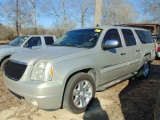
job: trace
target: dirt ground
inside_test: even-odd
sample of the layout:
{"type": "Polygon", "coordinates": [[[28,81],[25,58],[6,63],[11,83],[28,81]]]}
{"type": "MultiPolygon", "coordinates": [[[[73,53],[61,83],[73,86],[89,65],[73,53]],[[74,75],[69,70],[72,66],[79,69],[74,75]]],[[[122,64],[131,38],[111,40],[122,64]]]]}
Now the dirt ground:
{"type": "Polygon", "coordinates": [[[146,80],[139,80],[137,79],[131,82],[128,81],[128,80],[106,90],[102,92],[98,92],[96,93],[96,97],[94,102],[90,109],[84,113],[76,115],[69,112],[64,109],[61,109],[53,111],[45,111],[32,106],[22,102],[16,98],[7,90],[3,84],[2,79],[2,75],[0,72],[0,120],[55,120],[83,120],[81,119],[88,120],[153,120],[153,114],[155,106],[156,99],[158,91],[160,88],[160,60],[156,60],[152,63],[151,68],[151,73],[150,77],[146,80]]]}

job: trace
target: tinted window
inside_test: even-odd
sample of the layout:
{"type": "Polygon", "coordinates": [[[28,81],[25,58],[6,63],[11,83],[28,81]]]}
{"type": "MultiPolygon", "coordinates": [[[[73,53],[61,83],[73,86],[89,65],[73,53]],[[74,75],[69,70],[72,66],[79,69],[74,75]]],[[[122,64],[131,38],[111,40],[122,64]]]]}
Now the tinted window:
{"type": "Polygon", "coordinates": [[[10,43],[9,45],[14,46],[20,46],[27,40],[29,36],[21,36],[19,37],[18,37],[11,42],[10,43]]]}
{"type": "Polygon", "coordinates": [[[37,46],[41,46],[42,45],[41,40],[41,38],[39,37],[31,37],[27,42],[26,44],[25,42],[25,47],[30,47],[37,46]]]}
{"type": "Polygon", "coordinates": [[[153,39],[151,35],[148,31],[136,30],[135,30],[139,38],[142,43],[142,44],[151,43],[153,42],[153,39]]]}
{"type": "Polygon", "coordinates": [[[73,30],[68,32],[63,35],[57,40],[55,42],[53,45],[67,46],[72,47],[80,47],[91,48],[95,46],[102,31],[102,29],[82,29],[78,30],[73,30]]]}
{"type": "Polygon", "coordinates": [[[46,45],[51,45],[55,42],[54,41],[53,37],[51,37],[47,36],[49,37],[44,37],[46,45]]]}
{"type": "Polygon", "coordinates": [[[136,40],[134,36],[132,31],[128,29],[122,29],[122,32],[125,40],[126,46],[131,46],[136,45],[136,40]]]}
{"type": "Polygon", "coordinates": [[[120,44],[119,43],[119,47],[122,46],[120,37],[117,29],[111,29],[107,31],[104,38],[103,42],[107,41],[108,40],[118,40],[120,44]]]}

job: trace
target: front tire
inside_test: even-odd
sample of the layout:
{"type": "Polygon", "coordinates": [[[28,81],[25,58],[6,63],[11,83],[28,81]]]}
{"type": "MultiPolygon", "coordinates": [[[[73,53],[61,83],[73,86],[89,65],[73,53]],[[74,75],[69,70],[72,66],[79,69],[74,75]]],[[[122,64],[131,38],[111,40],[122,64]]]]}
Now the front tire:
{"type": "Polygon", "coordinates": [[[95,94],[95,84],[94,80],[91,76],[86,73],[78,73],[76,74],[70,78],[70,79],[66,87],[65,94],[64,93],[63,107],[69,111],[73,113],[78,114],[83,112],[87,109],[88,109],[91,104],[93,101],[95,94]]]}

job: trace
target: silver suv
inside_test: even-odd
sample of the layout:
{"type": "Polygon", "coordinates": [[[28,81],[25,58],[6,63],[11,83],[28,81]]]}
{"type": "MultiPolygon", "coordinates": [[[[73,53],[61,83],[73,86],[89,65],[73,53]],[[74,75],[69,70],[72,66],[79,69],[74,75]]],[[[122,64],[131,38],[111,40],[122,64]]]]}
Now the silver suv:
{"type": "Polygon", "coordinates": [[[7,88],[16,96],[26,102],[33,105],[43,109],[56,109],[62,107],[74,113],[80,113],[85,111],[91,104],[95,95],[95,92],[104,90],[110,86],[132,77],[137,76],[141,76],[145,78],[149,77],[150,69],[150,64],[155,57],[155,48],[151,34],[147,30],[136,28],[116,26],[107,26],[105,27],[99,27],[80,29],[73,30],[68,32],[61,37],[54,43],[53,47],[50,47],[29,52],[17,53],[12,55],[5,69],[4,78],[3,80],[7,88]]]}

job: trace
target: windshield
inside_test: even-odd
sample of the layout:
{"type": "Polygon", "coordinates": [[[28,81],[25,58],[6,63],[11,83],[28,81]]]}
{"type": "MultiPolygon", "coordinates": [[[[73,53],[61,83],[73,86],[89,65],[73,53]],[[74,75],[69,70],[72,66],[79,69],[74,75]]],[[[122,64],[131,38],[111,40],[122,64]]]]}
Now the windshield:
{"type": "Polygon", "coordinates": [[[95,46],[100,35],[102,31],[102,29],[82,29],[80,30],[76,30],[70,31],[60,37],[53,45],[66,46],[71,46],[80,47],[91,48],[95,46]]]}
{"type": "Polygon", "coordinates": [[[9,45],[14,46],[20,46],[26,41],[29,36],[21,36],[19,37],[18,37],[11,42],[10,43],[9,45]]]}

